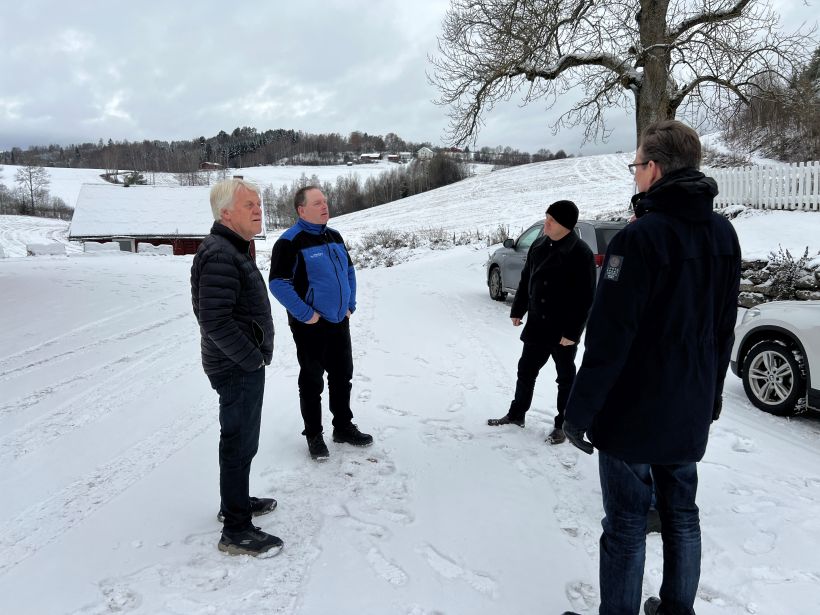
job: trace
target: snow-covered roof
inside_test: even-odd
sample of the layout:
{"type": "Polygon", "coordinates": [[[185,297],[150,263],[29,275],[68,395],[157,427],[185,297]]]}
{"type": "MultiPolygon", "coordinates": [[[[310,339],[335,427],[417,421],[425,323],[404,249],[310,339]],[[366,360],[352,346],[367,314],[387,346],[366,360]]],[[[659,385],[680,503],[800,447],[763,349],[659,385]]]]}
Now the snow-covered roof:
{"type": "MultiPolygon", "coordinates": [[[[206,236],[212,227],[213,217],[209,200],[210,186],[179,187],[175,186],[133,186],[126,188],[116,185],[82,184],[69,230],[69,239],[113,237],[171,237],[176,236],[197,238],[206,236]]],[[[264,229],[256,238],[265,239],[264,229]]]]}

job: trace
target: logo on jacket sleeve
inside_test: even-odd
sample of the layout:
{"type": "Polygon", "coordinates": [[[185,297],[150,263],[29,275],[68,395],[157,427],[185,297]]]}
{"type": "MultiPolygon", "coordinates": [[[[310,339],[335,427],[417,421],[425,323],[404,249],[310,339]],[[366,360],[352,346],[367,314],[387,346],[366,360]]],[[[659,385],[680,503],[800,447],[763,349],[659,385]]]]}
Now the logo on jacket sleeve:
{"type": "Polygon", "coordinates": [[[604,279],[610,281],[617,282],[619,278],[623,262],[623,257],[618,255],[610,255],[605,266],[604,275],[604,279]]]}

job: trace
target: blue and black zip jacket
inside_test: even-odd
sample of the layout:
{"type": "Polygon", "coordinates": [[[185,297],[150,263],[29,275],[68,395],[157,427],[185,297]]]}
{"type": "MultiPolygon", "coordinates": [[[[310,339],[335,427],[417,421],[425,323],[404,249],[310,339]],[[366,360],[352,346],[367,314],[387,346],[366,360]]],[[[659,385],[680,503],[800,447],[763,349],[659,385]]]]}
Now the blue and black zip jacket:
{"type": "Polygon", "coordinates": [[[356,304],[356,282],[354,266],[340,234],[324,225],[312,224],[300,218],[297,223],[282,234],[273,247],[269,279],[269,286],[273,295],[287,310],[290,321],[307,322],[316,311],[322,319],[335,323],[341,322],[349,311],[354,313],[356,304]]]}

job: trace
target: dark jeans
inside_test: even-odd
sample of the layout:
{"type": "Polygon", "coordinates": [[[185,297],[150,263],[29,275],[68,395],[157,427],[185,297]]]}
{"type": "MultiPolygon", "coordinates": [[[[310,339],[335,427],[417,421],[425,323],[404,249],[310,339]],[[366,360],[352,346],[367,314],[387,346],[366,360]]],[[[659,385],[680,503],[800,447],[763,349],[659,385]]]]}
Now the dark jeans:
{"type": "Polygon", "coordinates": [[[665,465],[627,463],[599,450],[599,470],[605,516],[602,522],[603,530],[600,542],[600,579],[601,601],[599,615],[636,615],[640,612],[643,575],[644,571],[646,518],[652,496],[653,478],[658,510],[661,518],[664,561],[660,599],[664,615],[694,615],[693,607],[700,576],[701,542],[698,508],[695,502],[698,482],[696,463],[665,465]]]}
{"type": "Polygon", "coordinates": [[[565,408],[576,373],[576,369],[574,361],[577,350],[577,344],[569,346],[562,346],[557,343],[553,345],[547,345],[524,343],[522,354],[518,364],[517,380],[514,399],[511,404],[509,411],[510,417],[522,419],[531,406],[537,376],[550,357],[554,359],[557,375],[556,382],[558,386],[557,399],[557,414],[554,421],[555,428],[562,428],[565,408]]]}
{"type": "Polygon", "coordinates": [[[227,371],[208,376],[212,386],[219,395],[220,440],[219,445],[220,484],[221,508],[225,518],[224,529],[228,531],[236,531],[244,529],[250,525],[251,517],[249,494],[249,478],[251,462],[258,448],[265,379],[265,369],[261,368],[249,373],[237,367],[227,371]]]}
{"type": "Polygon", "coordinates": [[[350,406],[353,370],[352,350],[349,325],[349,319],[345,318],[340,323],[332,323],[322,319],[312,325],[296,322],[291,324],[300,370],[298,382],[301,411],[304,423],[303,435],[311,437],[322,433],[321,395],[324,389],[324,373],[327,372],[330,410],[333,416],[333,427],[342,427],[351,423],[353,416],[350,406]]]}

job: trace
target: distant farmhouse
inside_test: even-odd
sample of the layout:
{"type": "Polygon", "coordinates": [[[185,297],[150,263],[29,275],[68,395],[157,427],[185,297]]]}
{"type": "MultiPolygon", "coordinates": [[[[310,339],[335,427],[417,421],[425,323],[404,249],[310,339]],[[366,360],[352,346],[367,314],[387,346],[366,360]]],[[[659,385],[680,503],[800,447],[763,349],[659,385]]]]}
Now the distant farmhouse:
{"type": "MultiPolygon", "coordinates": [[[[174,255],[194,254],[214,222],[209,200],[210,186],[183,187],[165,186],[133,186],[126,188],[121,186],[102,184],[82,184],[69,230],[68,240],[86,242],[117,242],[122,251],[138,252],[140,244],[161,245],[172,245],[174,255]]],[[[265,227],[255,239],[265,239],[265,227]]],[[[250,251],[255,254],[253,240],[250,251]]]]}
{"type": "Polygon", "coordinates": [[[433,150],[425,146],[420,148],[416,153],[417,158],[422,160],[427,159],[433,158],[434,154],[433,150]]]}
{"type": "Polygon", "coordinates": [[[364,153],[359,156],[359,161],[365,163],[376,162],[381,160],[381,154],[377,153],[364,153]]]}

